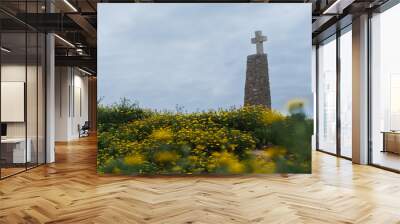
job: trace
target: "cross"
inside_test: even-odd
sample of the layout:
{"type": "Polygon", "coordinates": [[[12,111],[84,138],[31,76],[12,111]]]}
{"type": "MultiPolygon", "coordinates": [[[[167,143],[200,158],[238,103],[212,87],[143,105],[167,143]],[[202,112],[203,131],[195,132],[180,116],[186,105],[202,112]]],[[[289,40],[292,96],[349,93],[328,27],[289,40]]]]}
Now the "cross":
{"type": "Polygon", "coordinates": [[[255,31],[255,37],[250,39],[252,44],[256,44],[256,48],[257,54],[264,54],[263,47],[263,42],[268,40],[266,36],[262,36],[262,31],[255,31]]]}

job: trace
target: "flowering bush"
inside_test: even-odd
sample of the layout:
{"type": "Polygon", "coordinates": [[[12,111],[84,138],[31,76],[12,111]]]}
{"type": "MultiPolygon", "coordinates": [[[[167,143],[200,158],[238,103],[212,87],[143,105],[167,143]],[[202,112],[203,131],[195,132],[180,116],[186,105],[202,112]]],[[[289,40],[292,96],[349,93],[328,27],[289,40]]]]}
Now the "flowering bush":
{"type": "Polygon", "coordinates": [[[119,125],[133,120],[142,119],[149,116],[152,113],[148,110],[145,110],[139,107],[136,103],[132,103],[129,99],[124,98],[120,100],[120,102],[115,104],[111,106],[104,106],[100,104],[97,109],[98,111],[98,128],[99,132],[106,131],[114,127],[118,127],[119,125]]]}
{"type": "Polygon", "coordinates": [[[261,106],[248,106],[241,108],[232,108],[228,110],[222,110],[191,113],[180,113],[148,111],[140,108],[136,105],[124,103],[124,105],[101,106],[99,123],[100,129],[98,137],[98,169],[100,173],[131,174],[186,174],[219,173],[237,174],[244,173],[274,173],[278,172],[297,173],[309,173],[311,165],[310,138],[312,131],[312,122],[303,116],[285,116],[277,112],[261,106]],[[122,113],[124,118],[117,118],[122,113]]]}

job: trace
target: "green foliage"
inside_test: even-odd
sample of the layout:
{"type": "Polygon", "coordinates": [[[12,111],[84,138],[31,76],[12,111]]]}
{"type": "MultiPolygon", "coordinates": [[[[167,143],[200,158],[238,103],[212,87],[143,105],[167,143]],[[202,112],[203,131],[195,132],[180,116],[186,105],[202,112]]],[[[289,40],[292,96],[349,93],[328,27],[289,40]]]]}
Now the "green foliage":
{"type": "Polygon", "coordinates": [[[287,151],[288,156],[281,160],[278,160],[277,163],[278,171],[282,173],[296,173],[300,172],[311,173],[311,135],[313,131],[313,124],[312,120],[306,119],[303,115],[295,114],[290,116],[284,121],[277,122],[272,125],[271,132],[271,143],[274,145],[279,145],[284,147],[287,151]]]}
{"type": "Polygon", "coordinates": [[[97,114],[98,124],[98,128],[100,132],[107,131],[110,129],[126,123],[133,120],[143,119],[149,116],[151,113],[150,111],[139,108],[138,104],[131,102],[129,99],[123,98],[119,102],[114,104],[110,106],[98,104],[97,114]]]}
{"type": "Polygon", "coordinates": [[[276,172],[293,173],[311,173],[311,147],[312,121],[306,119],[303,113],[294,113],[289,116],[285,116],[275,111],[269,110],[261,106],[251,106],[226,110],[208,111],[192,113],[170,112],[156,112],[143,109],[123,98],[120,103],[110,106],[99,106],[99,123],[100,129],[98,137],[98,168],[100,173],[131,174],[182,174],[205,173],[272,173],[276,172]]]}

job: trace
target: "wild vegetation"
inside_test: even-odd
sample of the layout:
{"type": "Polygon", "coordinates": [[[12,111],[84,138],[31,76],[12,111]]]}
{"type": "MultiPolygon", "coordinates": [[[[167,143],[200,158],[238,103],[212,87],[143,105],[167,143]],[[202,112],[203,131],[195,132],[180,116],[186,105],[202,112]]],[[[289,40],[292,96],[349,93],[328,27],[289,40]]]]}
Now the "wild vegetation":
{"type": "Polygon", "coordinates": [[[258,173],[311,173],[311,148],[312,120],[306,118],[303,111],[303,103],[298,101],[289,104],[289,115],[284,115],[276,111],[260,106],[254,106],[189,113],[179,112],[161,112],[144,109],[124,98],[120,103],[109,106],[99,105],[98,112],[98,172],[103,173],[109,173],[130,175],[145,174],[202,174],[206,173],[225,174],[258,173]]]}

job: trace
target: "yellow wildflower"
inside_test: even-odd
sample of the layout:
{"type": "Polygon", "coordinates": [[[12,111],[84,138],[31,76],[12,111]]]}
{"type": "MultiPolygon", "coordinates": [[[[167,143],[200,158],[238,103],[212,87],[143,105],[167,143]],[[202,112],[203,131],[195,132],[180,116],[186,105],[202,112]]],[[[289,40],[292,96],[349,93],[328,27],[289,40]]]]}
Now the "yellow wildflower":
{"type": "Polygon", "coordinates": [[[276,167],[275,163],[271,161],[267,161],[263,159],[259,158],[252,160],[250,165],[251,165],[253,172],[253,173],[264,174],[270,173],[274,173],[276,169],[276,167]]]}
{"type": "Polygon", "coordinates": [[[262,111],[262,119],[265,124],[271,124],[275,122],[284,120],[285,117],[280,113],[276,111],[267,109],[266,109],[262,111]]]}
{"type": "Polygon", "coordinates": [[[177,153],[173,152],[165,151],[160,151],[162,152],[157,152],[155,155],[155,160],[162,163],[169,162],[173,162],[177,161],[180,157],[177,153]]]}
{"type": "Polygon", "coordinates": [[[173,137],[172,131],[170,129],[166,128],[160,128],[162,129],[154,130],[150,136],[152,138],[159,141],[167,141],[172,139],[173,137]]]}
{"type": "Polygon", "coordinates": [[[213,157],[212,158],[208,165],[208,169],[212,170],[216,169],[220,167],[222,168],[226,168],[228,172],[232,174],[236,174],[244,172],[245,168],[245,166],[238,161],[238,159],[232,154],[225,151],[223,152],[214,152],[211,157],[213,157]]]}
{"type": "Polygon", "coordinates": [[[282,156],[286,154],[286,149],[284,147],[278,146],[272,146],[274,147],[270,147],[266,148],[262,154],[263,157],[268,158],[274,158],[272,157],[282,156]]]}
{"type": "Polygon", "coordinates": [[[236,160],[233,160],[228,163],[228,169],[230,173],[235,174],[242,173],[244,170],[244,165],[240,163],[240,162],[236,160]]]}
{"type": "Polygon", "coordinates": [[[128,165],[138,165],[143,164],[144,160],[143,156],[141,155],[129,155],[124,158],[124,163],[128,165]]]}

